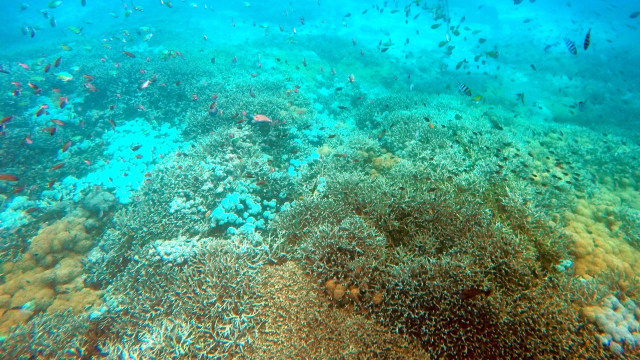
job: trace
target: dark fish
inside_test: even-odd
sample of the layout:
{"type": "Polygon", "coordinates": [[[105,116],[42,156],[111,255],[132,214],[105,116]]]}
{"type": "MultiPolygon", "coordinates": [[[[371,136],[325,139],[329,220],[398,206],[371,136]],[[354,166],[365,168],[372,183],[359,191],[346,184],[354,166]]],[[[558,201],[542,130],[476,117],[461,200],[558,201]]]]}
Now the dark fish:
{"type": "Polygon", "coordinates": [[[361,14],[363,15],[367,13],[368,9],[365,9],[361,14]]]}
{"type": "Polygon", "coordinates": [[[6,70],[0,65],[0,73],[9,74],[10,74],[10,72],[6,70]]]}
{"type": "Polygon", "coordinates": [[[565,44],[569,52],[574,55],[577,55],[577,50],[574,42],[567,38],[564,39],[565,43],[565,44]]]}
{"type": "Polygon", "coordinates": [[[461,94],[468,96],[471,96],[472,94],[470,89],[464,84],[458,81],[458,88],[461,94]]]}
{"type": "Polygon", "coordinates": [[[60,65],[61,61],[61,57],[59,57],[55,60],[54,65],[54,67],[58,67],[60,65]]]}
{"type": "Polygon", "coordinates": [[[463,300],[467,300],[472,299],[479,295],[483,295],[487,296],[491,295],[492,291],[491,289],[484,289],[473,287],[469,287],[471,288],[466,288],[461,291],[460,294],[460,299],[463,300]]]}
{"type": "Polygon", "coordinates": [[[29,27],[29,35],[32,39],[34,37],[36,33],[35,34],[35,29],[33,27],[29,27]]]}
{"type": "Polygon", "coordinates": [[[348,107],[340,105],[341,106],[338,106],[339,109],[344,110],[348,109],[348,107]]]}
{"type": "Polygon", "coordinates": [[[136,57],[135,54],[132,53],[128,51],[123,51],[122,53],[127,56],[131,58],[135,58],[136,57]]]}
{"type": "Polygon", "coordinates": [[[640,16],[640,11],[636,11],[630,14],[630,18],[633,19],[638,18],[636,17],[640,16]]]}
{"type": "Polygon", "coordinates": [[[45,74],[46,73],[50,70],[51,64],[47,64],[44,69],[45,74]]]}
{"type": "Polygon", "coordinates": [[[50,26],[52,27],[56,27],[56,23],[57,25],[55,18],[56,17],[51,17],[49,23],[50,21],[50,26]]]}
{"type": "Polygon", "coordinates": [[[351,13],[348,13],[343,16],[345,18],[352,16],[351,15],[351,13]]]}
{"type": "Polygon", "coordinates": [[[86,0],[81,0],[81,4],[82,6],[86,6],[86,0]]]}
{"type": "Polygon", "coordinates": [[[382,54],[383,53],[387,51],[388,51],[389,48],[387,47],[383,48],[381,50],[382,54]]]}
{"type": "Polygon", "coordinates": [[[537,70],[534,64],[531,64],[531,68],[535,71],[537,71],[537,70]]]}
{"type": "Polygon", "coordinates": [[[585,36],[584,43],[584,50],[587,50],[590,44],[591,30],[591,28],[589,28],[589,29],[585,36]]]}
{"type": "Polygon", "coordinates": [[[517,5],[523,2],[523,0],[514,0],[514,4],[517,5]]]}

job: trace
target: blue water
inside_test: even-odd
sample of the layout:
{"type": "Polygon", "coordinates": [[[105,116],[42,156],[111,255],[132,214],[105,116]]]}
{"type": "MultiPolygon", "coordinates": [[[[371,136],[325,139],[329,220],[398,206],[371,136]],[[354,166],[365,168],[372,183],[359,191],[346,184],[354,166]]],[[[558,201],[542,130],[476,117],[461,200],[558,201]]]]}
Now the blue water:
{"type": "Polygon", "coordinates": [[[640,313],[637,309],[640,262],[640,93],[639,5],[631,1],[548,2],[376,1],[357,2],[317,1],[60,1],[11,1],[1,4],[0,103],[0,333],[2,358],[97,358],[120,359],[173,358],[427,358],[562,358],[636,356],[640,340],[640,313]],[[556,338],[568,338],[565,348],[556,338]]]}

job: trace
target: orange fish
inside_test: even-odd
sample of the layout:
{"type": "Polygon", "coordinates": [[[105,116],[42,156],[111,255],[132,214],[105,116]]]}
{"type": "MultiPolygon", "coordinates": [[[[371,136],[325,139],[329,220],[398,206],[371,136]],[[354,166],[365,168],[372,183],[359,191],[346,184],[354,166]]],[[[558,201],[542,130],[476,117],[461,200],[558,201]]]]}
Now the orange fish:
{"type": "Polygon", "coordinates": [[[12,181],[13,182],[18,181],[18,180],[17,176],[10,174],[0,174],[0,180],[8,181],[12,181]]]}
{"type": "Polygon", "coordinates": [[[30,69],[29,66],[23,63],[20,63],[19,61],[18,65],[22,67],[26,70],[29,70],[30,69]]]}
{"type": "Polygon", "coordinates": [[[66,124],[66,123],[58,119],[50,119],[50,121],[58,125],[63,126],[66,124]]]}
{"type": "Polygon", "coordinates": [[[0,121],[0,124],[4,124],[5,123],[12,120],[15,117],[12,115],[11,115],[3,117],[0,121]]]}
{"type": "Polygon", "coordinates": [[[38,86],[30,82],[28,82],[28,86],[35,90],[38,90],[39,89],[38,86]]]}
{"type": "Polygon", "coordinates": [[[61,151],[64,152],[66,152],[70,146],[71,146],[72,142],[71,140],[68,140],[62,147],[61,151]]]}
{"type": "Polygon", "coordinates": [[[97,92],[97,88],[89,82],[85,84],[85,87],[89,89],[89,91],[93,92],[97,92]]]}
{"type": "Polygon", "coordinates": [[[84,74],[83,77],[84,77],[86,81],[93,81],[94,79],[94,77],[90,75],[86,74],[84,74]]]}
{"type": "Polygon", "coordinates": [[[52,170],[56,170],[61,168],[65,165],[64,161],[63,163],[59,163],[55,165],[50,169],[52,170]]]}
{"type": "Polygon", "coordinates": [[[33,142],[31,138],[30,139],[30,135],[27,135],[24,140],[25,142],[26,143],[30,145],[34,143],[33,142]]]}
{"type": "Polygon", "coordinates": [[[257,114],[252,118],[257,122],[272,122],[272,120],[268,117],[264,115],[258,114],[257,114]]]}
{"type": "Polygon", "coordinates": [[[115,127],[116,125],[113,119],[109,118],[108,120],[112,127],[112,130],[115,131],[115,127]]]}

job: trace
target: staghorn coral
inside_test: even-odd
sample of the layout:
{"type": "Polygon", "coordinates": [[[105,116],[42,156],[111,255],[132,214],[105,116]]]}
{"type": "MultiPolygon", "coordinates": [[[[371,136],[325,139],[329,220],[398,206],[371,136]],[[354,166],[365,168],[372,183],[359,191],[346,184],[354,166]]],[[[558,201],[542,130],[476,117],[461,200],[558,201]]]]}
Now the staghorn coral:
{"type": "Polygon", "coordinates": [[[570,305],[585,302],[587,291],[583,285],[550,267],[568,256],[555,228],[549,227],[539,208],[523,188],[509,189],[499,182],[477,185],[462,178],[440,176],[443,182],[435,181],[418,166],[405,163],[394,166],[388,177],[380,176],[373,179],[356,173],[338,173],[333,175],[324,194],[296,201],[290,209],[280,214],[274,225],[276,233],[285,240],[286,252],[292,253],[323,285],[334,302],[369,315],[394,331],[415,336],[426,350],[438,358],[491,358],[508,357],[517,353],[529,358],[567,358],[567,348],[579,349],[584,356],[607,357],[596,341],[594,329],[584,324],[580,314],[570,305]]]}

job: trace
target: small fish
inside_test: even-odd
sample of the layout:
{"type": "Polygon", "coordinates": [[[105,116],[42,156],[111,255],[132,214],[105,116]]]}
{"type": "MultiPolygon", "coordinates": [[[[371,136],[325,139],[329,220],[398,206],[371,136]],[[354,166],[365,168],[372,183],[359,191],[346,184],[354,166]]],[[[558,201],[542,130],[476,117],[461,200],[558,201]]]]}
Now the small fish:
{"type": "Polygon", "coordinates": [[[137,144],[131,147],[131,151],[135,151],[141,148],[142,145],[141,144],[137,144]]]}
{"type": "Polygon", "coordinates": [[[460,294],[460,299],[463,300],[467,300],[472,299],[479,295],[483,295],[488,296],[492,294],[492,290],[490,289],[484,289],[473,287],[469,287],[471,288],[466,288],[461,291],[460,294]]]}
{"type": "Polygon", "coordinates": [[[61,57],[58,57],[54,62],[54,67],[58,67],[61,63],[61,57]]]}
{"type": "Polygon", "coordinates": [[[383,53],[389,50],[389,48],[387,47],[383,48],[381,50],[382,54],[383,53]]]}
{"type": "Polygon", "coordinates": [[[111,124],[112,128],[112,129],[115,133],[115,129],[116,125],[113,119],[109,118],[107,119],[110,124],[111,124]]]}
{"type": "Polygon", "coordinates": [[[51,27],[56,27],[57,23],[56,22],[55,17],[51,17],[49,22],[51,27]]]}
{"type": "Polygon", "coordinates": [[[378,134],[377,139],[380,140],[385,136],[387,130],[385,129],[384,129],[378,134]]]}
{"type": "Polygon", "coordinates": [[[530,65],[533,70],[536,71],[537,71],[537,70],[534,64],[532,64],[530,65]]]}
{"type": "Polygon", "coordinates": [[[520,101],[524,106],[524,93],[517,93],[516,96],[516,101],[520,101]]]}
{"type": "Polygon", "coordinates": [[[565,38],[564,40],[568,51],[572,54],[575,55],[577,55],[577,50],[574,42],[571,40],[567,38],[565,38]]]}
{"type": "Polygon", "coordinates": [[[62,126],[66,125],[66,123],[58,119],[50,119],[50,121],[57,125],[62,126]]]}
{"type": "Polygon", "coordinates": [[[67,105],[68,101],[68,97],[64,96],[65,97],[61,96],[60,98],[59,96],[59,108],[62,109],[67,105]]]}
{"type": "Polygon", "coordinates": [[[0,180],[6,181],[10,181],[13,182],[18,181],[18,177],[12,174],[0,174],[0,180]]]}
{"type": "Polygon", "coordinates": [[[255,122],[272,122],[272,120],[268,117],[264,115],[256,114],[253,118],[255,122]]]}
{"type": "Polygon", "coordinates": [[[48,7],[51,8],[56,8],[62,4],[62,1],[60,0],[54,0],[56,1],[51,1],[48,3],[48,7]]]}
{"type": "Polygon", "coordinates": [[[45,74],[46,73],[49,72],[51,65],[52,64],[47,64],[44,69],[45,74]]]}
{"type": "Polygon", "coordinates": [[[135,54],[132,53],[128,51],[123,51],[122,53],[127,56],[133,58],[137,57],[135,55],[135,54]]]}
{"type": "Polygon", "coordinates": [[[68,26],[67,29],[71,31],[77,35],[78,35],[82,32],[82,28],[81,28],[74,26],[68,26]]]}
{"type": "Polygon", "coordinates": [[[71,51],[72,49],[69,45],[63,44],[60,45],[60,46],[63,51],[71,51]]]}
{"type": "Polygon", "coordinates": [[[584,43],[583,48],[584,46],[584,50],[587,50],[590,45],[591,32],[591,28],[589,28],[589,29],[585,36],[584,43]]]}
{"type": "Polygon", "coordinates": [[[73,141],[69,140],[62,146],[61,151],[62,153],[63,151],[63,153],[67,151],[70,146],[71,146],[72,142],[73,141]]]}
{"type": "Polygon", "coordinates": [[[63,162],[61,163],[59,163],[55,165],[50,169],[52,170],[56,170],[61,168],[66,164],[63,162]]]}
{"type": "Polygon", "coordinates": [[[12,120],[13,120],[14,116],[12,115],[8,115],[10,116],[6,116],[1,119],[0,120],[0,124],[4,124],[12,120]]]}
{"type": "Polygon", "coordinates": [[[434,29],[436,29],[440,27],[442,24],[434,24],[429,28],[434,29]]]}
{"type": "Polygon", "coordinates": [[[458,88],[461,94],[462,94],[466,96],[472,96],[471,89],[470,91],[469,87],[462,83],[458,81],[458,88]]]}
{"type": "Polygon", "coordinates": [[[634,11],[636,12],[631,13],[629,17],[632,19],[634,19],[638,17],[639,15],[640,17],[640,11],[634,11]]]}
{"type": "Polygon", "coordinates": [[[81,4],[83,7],[86,6],[86,0],[81,0],[81,4]]]}

